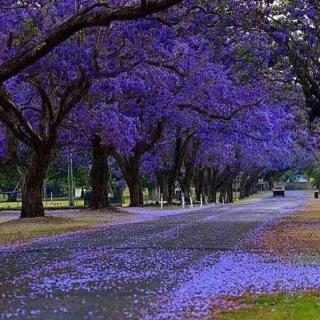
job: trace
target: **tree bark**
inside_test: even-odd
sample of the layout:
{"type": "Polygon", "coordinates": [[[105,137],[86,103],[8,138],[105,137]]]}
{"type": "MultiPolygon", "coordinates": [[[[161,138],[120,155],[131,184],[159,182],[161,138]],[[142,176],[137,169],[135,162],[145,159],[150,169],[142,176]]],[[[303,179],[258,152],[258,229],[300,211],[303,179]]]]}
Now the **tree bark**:
{"type": "Polygon", "coordinates": [[[140,179],[140,175],[139,177],[139,206],[143,206],[144,205],[143,190],[142,185],[140,179]]]}
{"type": "Polygon", "coordinates": [[[168,186],[167,185],[168,195],[168,201],[167,201],[170,206],[173,202],[173,200],[175,196],[175,179],[173,179],[169,177],[168,186]]]}
{"type": "Polygon", "coordinates": [[[200,201],[201,195],[203,194],[204,186],[204,171],[203,169],[199,169],[197,172],[196,176],[194,180],[195,180],[195,185],[196,201],[200,201]]]}
{"type": "Polygon", "coordinates": [[[243,173],[243,174],[240,181],[240,199],[242,199],[246,197],[245,188],[247,181],[248,175],[245,173],[243,173]]]}
{"type": "MultiPolygon", "coordinates": [[[[183,138],[180,136],[181,128],[177,128],[175,133],[176,135],[175,145],[175,149],[173,157],[173,162],[169,170],[168,179],[168,204],[172,204],[175,196],[175,184],[180,174],[183,163],[185,159],[188,147],[193,137],[193,133],[189,132],[183,138]]],[[[183,187],[181,184],[181,190],[183,187]]]]}
{"type": "Polygon", "coordinates": [[[228,203],[232,203],[234,202],[233,193],[233,180],[231,180],[231,183],[230,181],[227,187],[227,201],[228,203]]]}
{"type": "Polygon", "coordinates": [[[130,194],[130,206],[132,207],[143,206],[144,202],[143,197],[143,192],[140,180],[140,162],[142,155],[151,150],[160,138],[164,129],[163,120],[159,121],[150,134],[150,142],[147,143],[145,140],[139,141],[135,146],[132,151],[133,155],[129,157],[123,156],[114,150],[113,153],[117,161],[126,181],[130,194]]]}
{"type": "Polygon", "coordinates": [[[224,186],[219,189],[220,190],[219,197],[219,202],[222,203],[226,203],[226,186],[224,186]]]}
{"type": "Polygon", "coordinates": [[[156,173],[157,181],[157,182],[159,186],[160,192],[161,195],[162,193],[164,201],[168,201],[169,197],[168,184],[168,174],[164,171],[160,171],[156,173]]]}
{"type": "Polygon", "coordinates": [[[18,141],[11,131],[8,128],[6,131],[6,140],[5,159],[5,164],[10,167],[15,169],[17,168],[18,154],[18,141]]]}
{"type": "Polygon", "coordinates": [[[103,144],[101,136],[95,133],[92,140],[92,162],[93,166],[91,172],[91,183],[92,187],[91,204],[91,209],[104,209],[109,207],[108,194],[108,189],[109,171],[107,159],[107,148],[105,144],[103,144]]]}
{"type": "Polygon", "coordinates": [[[218,189],[217,182],[218,171],[215,169],[208,169],[209,181],[210,185],[209,186],[209,202],[214,203],[217,201],[217,193],[218,189]]]}
{"type": "Polygon", "coordinates": [[[29,168],[25,177],[22,189],[22,206],[20,218],[44,217],[43,196],[43,191],[44,181],[46,173],[49,163],[51,152],[51,148],[41,148],[36,151],[35,155],[33,156],[32,163],[29,168]]]}
{"type": "Polygon", "coordinates": [[[193,174],[192,169],[187,167],[186,170],[185,174],[182,180],[181,187],[185,195],[186,203],[190,204],[191,190],[191,185],[193,174]]]}
{"type": "Polygon", "coordinates": [[[135,156],[131,157],[129,157],[129,160],[127,165],[126,170],[125,178],[129,189],[130,197],[130,202],[129,206],[132,207],[136,207],[143,206],[143,198],[142,189],[140,183],[140,170],[139,166],[140,158],[135,156]]]}

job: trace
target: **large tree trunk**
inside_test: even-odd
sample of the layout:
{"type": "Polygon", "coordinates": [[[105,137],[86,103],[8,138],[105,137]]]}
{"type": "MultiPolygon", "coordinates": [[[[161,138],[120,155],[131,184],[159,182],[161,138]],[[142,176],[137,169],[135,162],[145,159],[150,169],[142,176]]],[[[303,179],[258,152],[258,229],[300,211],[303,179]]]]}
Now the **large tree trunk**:
{"type": "Polygon", "coordinates": [[[139,177],[139,206],[143,206],[144,205],[143,190],[141,182],[139,177]]]}
{"type": "MultiPolygon", "coordinates": [[[[168,204],[172,204],[175,197],[175,184],[180,174],[181,168],[183,164],[183,162],[186,156],[187,149],[191,140],[193,136],[192,134],[187,134],[183,140],[179,134],[176,136],[175,147],[173,162],[168,177],[168,204]]],[[[179,127],[176,132],[180,132],[181,127],[180,129],[179,127]]]]}
{"type": "Polygon", "coordinates": [[[245,187],[247,182],[248,176],[246,173],[243,173],[243,174],[240,181],[240,199],[242,199],[246,197],[245,187]]]}
{"type": "Polygon", "coordinates": [[[231,180],[228,185],[227,188],[227,201],[228,203],[232,203],[234,202],[233,193],[233,180],[231,180]]]}
{"type": "Polygon", "coordinates": [[[218,171],[215,169],[209,169],[208,172],[210,185],[209,186],[209,202],[214,203],[217,201],[217,194],[218,188],[217,181],[218,171]]]}
{"type": "Polygon", "coordinates": [[[211,181],[210,172],[211,172],[210,168],[205,168],[204,171],[203,192],[206,197],[207,197],[207,201],[210,202],[209,194],[210,194],[211,185],[211,181]]]}
{"type": "Polygon", "coordinates": [[[46,214],[44,213],[43,200],[43,191],[44,181],[46,173],[49,163],[51,152],[51,148],[40,148],[33,157],[32,162],[30,166],[24,179],[22,190],[22,206],[20,218],[25,218],[42,217],[46,214]]]}
{"type": "Polygon", "coordinates": [[[259,170],[255,170],[257,171],[252,172],[249,179],[248,180],[248,187],[247,185],[248,191],[246,192],[250,195],[254,194],[258,192],[257,185],[258,187],[258,182],[261,171],[259,170]]]}
{"type": "Polygon", "coordinates": [[[132,207],[136,207],[143,206],[143,198],[142,189],[140,183],[140,170],[139,166],[140,162],[140,158],[138,157],[130,157],[129,160],[128,165],[126,169],[126,181],[129,189],[130,197],[130,202],[129,206],[132,207]]]}
{"type": "Polygon", "coordinates": [[[102,139],[97,133],[93,138],[92,143],[92,164],[93,164],[91,172],[91,183],[92,187],[91,206],[92,209],[104,209],[109,207],[108,194],[108,190],[109,170],[107,160],[107,147],[103,144],[102,139]]]}
{"type": "Polygon", "coordinates": [[[190,197],[192,197],[191,189],[193,176],[194,174],[194,163],[191,162],[186,164],[186,168],[184,176],[182,180],[182,184],[186,198],[186,202],[190,204],[190,197]]]}
{"type": "Polygon", "coordinates": [[[225,185],[221,187],[220,186],[219,192],[220,190],[219,197],[219,202],[222,203],[226,203],[226,187],[225,185]]]}
{"type": "Polygon", "coordinates": [[[160,196],[162,193],[164,201],[168,201],[169,197],[168,184],[168,173],[164,171],[160,171],[156,173],[157,178],[157,182],[159,186],[160,192],[160,196]]]}
{"type": "Polygon", "coordinates": [[[201,195],[203,194],[204,186],[204,171],[203,169],[199,169],[197,172],[195,179],[194,178],[195,185],[196,201],[200,201],[201,195]]]}

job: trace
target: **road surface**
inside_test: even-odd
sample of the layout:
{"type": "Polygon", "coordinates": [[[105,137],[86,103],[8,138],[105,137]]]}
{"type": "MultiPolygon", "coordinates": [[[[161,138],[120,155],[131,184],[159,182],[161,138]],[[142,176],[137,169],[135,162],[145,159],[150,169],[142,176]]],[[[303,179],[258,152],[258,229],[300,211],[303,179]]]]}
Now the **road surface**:
{"type": "MultiPolygon", "coordinates": [[[[194,298],[196,285],[206,286],[203,275],[206,270],[217,268],[217,264],[222,255],[235,250],[244,238],[249,236],[260,225],[276,218],[279,214],[302,205],[306,202],[306,192],[288,192],[286,198],[273,198],[269,195],[249,204],[228,205],[206,208],[191,212],[167,215],[153,219],[146,219],[136,223],[123,224],[104,228],[94,231],[39,240],[34,243],[13,248],[0,250],[0,319],[163,319],[186,318],[194,319],[203,317],[201,306],[192,311],[192,302],[186,303],[190,286],[194,298]]],[[[222,285],[213,281],[209,286],[222,285]]]]}

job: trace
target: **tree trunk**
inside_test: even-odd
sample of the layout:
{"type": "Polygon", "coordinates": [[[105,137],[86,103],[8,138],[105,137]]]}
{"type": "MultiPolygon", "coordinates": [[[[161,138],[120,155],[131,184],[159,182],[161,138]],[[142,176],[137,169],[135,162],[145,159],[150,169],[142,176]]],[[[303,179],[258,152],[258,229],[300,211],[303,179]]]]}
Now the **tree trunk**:
{"type": "Polygon", "coordinates": [[[103,144],[102,139],[97,133],[92,140],[92,159],[91,182],[92,189],[91,202],[91,209],[104,209],[109,207],[108,194],[108,190],[109,170],[107,160],[107,147],[103,144]]]}
{"type": "Polygon", "coordinates": [[[186,203],[191,204],[190,197],[192,197],[191,189],[192,185],[193,171],[193,164],[189,164],[189,162],[186,166],[186,168],[184,176],[182,180],[181,186],[183,186],[184,191],[185,195],[186,203]]]}
{"type": "Polygon", "coordinates": [[[218,190],[217,181],[218,171],[214,169],[209,169],[209,179],[210,183],[209,188],[209,202],[215,203],[217,200],[217,188],[218,190]]]}
{"type": "Polygon", "coordinates": [[[143,189],[141,184],[140,177],[139,178],[139,206],[143,206],[144,204],[144,202],[143,189]]]}
{"type": "Polygon", "coordinates": [[[169,198],[168,183],[167,173],[162,171],[161,171],[157,173],[157,181],[159,186],[160,192],[160,194],[159,197],[162,193],[164,201],[168,201],[169,198]]]}
{"type": "Polygon", "coordinates": [[[196,201],[200,201],[201,195],[203,194],[204,186],[204,170],[200,169],[201,170],[198,170],[195,180],[195,185],[196,201]]]}
{"type": "Polygon", "coordinates": [[[226,187],[224,186],[220,188],[219,191],[220,191],[219,196],[219,202],[222,203],[226,203],[226,187]]]}
{"type": "Polygon", "coordinates": [[[245,197],[248,197],[253,194],[253,190],[254,178],[252,174],[247,178],[245,185],[244,186],[244,193],[245,197]]]}
{"type": "Polygon", "coordinates": [[[130,202],[129,206],[132,207],[136,207],[143,206],[143,198],[142,189],[140,183],[140,170],[139,166],[140,158],[138,157],[130,157],[129,160],[128,165],[126,169],[126,181],[129,189],[130,197],[130,202]]]}
{"type": "Polygon", "coordinates": [[[227,191],[227,201],[228,203],[232,203],[234,202],[233,195],[233,181],[231,180],[232,181],[228,184],[227,191]]]}
{"type": "Polygon", "coordinates": [[[51,148],[40,148],[33,157],[32,162],[30,166],[24,179],[22,190],[22,206],[20,218],[44,217],[43,195],[43,191],[44,181],[46,173],[49,163],[51,152],[51,148]]]}
{"type": "Polygon", "coordinates": [[[246,186],[248,175],[244,173],[243,174],[240,181],[240,199],[242,199],[246,197],[246,186]]]}
{"type": "Polygon", "coordinates": [[[167,201],[170,206],[173,202],[173,200],[175,196],[175,180],[169,177],[168,182],[168,188],[167,186],[168,192],[168,201],[167,201]]]}

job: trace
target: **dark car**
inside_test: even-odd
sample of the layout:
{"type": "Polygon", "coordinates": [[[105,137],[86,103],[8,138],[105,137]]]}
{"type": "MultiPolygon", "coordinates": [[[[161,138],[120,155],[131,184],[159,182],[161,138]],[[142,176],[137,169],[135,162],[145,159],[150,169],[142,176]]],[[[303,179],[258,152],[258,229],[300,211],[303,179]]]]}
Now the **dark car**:
{"type": "Polygon", "coordinates": [[[285,195],[285,189],[282,185],[282,187],[277,187],[273,188],[273,197],[280,196],[284,197],[285,195]]]}

